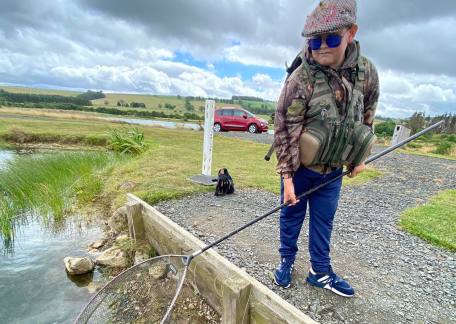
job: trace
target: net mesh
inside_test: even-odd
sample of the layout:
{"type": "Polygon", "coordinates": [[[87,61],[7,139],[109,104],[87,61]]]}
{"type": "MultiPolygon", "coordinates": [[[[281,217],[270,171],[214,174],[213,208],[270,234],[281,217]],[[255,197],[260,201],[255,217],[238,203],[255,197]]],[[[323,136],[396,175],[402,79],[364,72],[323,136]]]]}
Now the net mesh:
{"type": "Polygon", "coordinates": [[[135,266],[122,273],[112,280],[101,290],[95,295],[76,319],[75,323],[160,323],[176,293],[178,288],[185,278],[186,273],[186,269],[181,256],[160,256],[146,261],[135,266]]]}

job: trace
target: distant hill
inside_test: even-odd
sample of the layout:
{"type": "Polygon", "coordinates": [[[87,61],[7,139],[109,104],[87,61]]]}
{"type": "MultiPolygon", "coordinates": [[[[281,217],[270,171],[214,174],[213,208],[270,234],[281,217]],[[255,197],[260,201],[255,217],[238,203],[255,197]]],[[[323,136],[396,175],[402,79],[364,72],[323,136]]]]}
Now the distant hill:
{"type": "MultiPolygon", "coordinates": [[[[170,96],[141,94],[117,93],[102,93],[103,97],[98,98],[90,101],[93,107],[115,108],[124,110],[149,111],[153,111],[169,115],[170,114],[195,114],[201,118],[204,114],[205,98],[201,97],[170,96]]],[[[227,107],[241,107],[255,114],[259,115],[268,116],[275,111],[276,103],[271,101],[256,97],[242,96],[234,96],[230,99],[212,98],[207,98],[216,100],[216,108],[227,107]]],[[[74,91],[20,87],[0,86],[0,88],[10,93],[27,94],[47,95],[68,96],[92,99],[86,96],[88,92],[91,95],[101,93],[94,91],[82,92],[74,91]]]]}

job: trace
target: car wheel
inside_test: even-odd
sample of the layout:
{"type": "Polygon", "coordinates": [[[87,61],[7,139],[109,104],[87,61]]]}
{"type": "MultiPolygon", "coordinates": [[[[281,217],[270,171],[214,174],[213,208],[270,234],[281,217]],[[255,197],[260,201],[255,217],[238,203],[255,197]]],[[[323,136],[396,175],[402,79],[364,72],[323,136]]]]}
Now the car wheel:
{"type": "Polygon", "coordinates": [[[214,132],[220,132],[222,129],[221,124],[219,123],[215,123],[213,127],[214,132]]]}
{"type": "Polygon", "coordinates": [[[257,133],[258,129],[256,125],[257,124],[250,124],[248,128],[249,133],[257,133]]]}

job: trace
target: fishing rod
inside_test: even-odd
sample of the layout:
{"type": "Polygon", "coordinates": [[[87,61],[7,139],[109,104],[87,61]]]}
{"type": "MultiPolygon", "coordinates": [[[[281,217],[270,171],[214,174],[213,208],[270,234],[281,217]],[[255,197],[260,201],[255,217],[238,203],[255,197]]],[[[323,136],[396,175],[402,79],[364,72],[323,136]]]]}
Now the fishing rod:
{"type": "MultiPolygon", "coordinates": [[[[241,231],[281,209],[287,206],[291,203],[289,202],[285,202],[273,209],[263,215],[256,218],[250,222],[237,229],[233,231],[228,234],[189,256],[187,262],[190,262],[192,258],[193,258],[241,231]]],[[[406,144],[424,134],[436,128],[441,125],[444,121],[442,120],[430,126],[400,142],[370,157],[364,162],[366,165],[374,161],[396,149],[406,144]]],[[[299,199],[309,195],[314,192],[327,185],[339,179],[352,172],[350,168],[341,174],[299,195],[296,199],[299,199]]]]}
{"type": "MultiPolygon", "coordinates": [[[[113,279],[96,294],[92,298],[73,323],[85,323],[137,321],[156,322],[163,324],[168,322],[177,299],[183,287],[189,266],[192,260],[204,252],[270,215],[289,205],[291,201],[288,201],[249,222],[190,255],[166,255],[154,257],[136,265],[126,270],[113,279]],[[172,286],[169,282],[176,282],[176,287],[172,286]],[[140,277],[141,283],[135,284],[140,277]],[[167,280],[172,276],[174,281],[167,280]],[[142,309],[136,305],[144,305],[142,309]]],[[[368,164],[441,125],[445,121],[441,121],[386,149],[368,158],[364,163],[368,164]]],[[[339,175],[305,192],[297,197],[297,200],[312,193],[352,172],[351,167],[339,175]]]]}

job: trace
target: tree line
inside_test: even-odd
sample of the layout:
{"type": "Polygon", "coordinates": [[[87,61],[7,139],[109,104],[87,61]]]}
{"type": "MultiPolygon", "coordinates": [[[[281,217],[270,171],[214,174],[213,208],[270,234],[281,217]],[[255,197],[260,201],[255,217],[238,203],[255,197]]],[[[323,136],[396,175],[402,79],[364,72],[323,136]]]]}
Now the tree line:
{"type": "Polygon", "coordinates": [[[203,120],[204,117],[198,115],[194,113],[174,114],[168,114],[161,112],[155,111],[131,110],[127,110],[115,108],[107,107],[99,107],[97,108],[89,106],[83,106],[72,103],[26,103],[22,103],[8,102],[6,101],[1,103],[6,106],[30,108],[42,109],[40,108],[55,109],[77,111],[92,112],[103,113],[115,115],[126,116],[133,116],[149,118],[169,118],[173,119],[196,120],[203,120]]]}
{"type": "Polygon", "coordinates": [[[444,124],[438,128],[433,131],[438,134],[456,134],[456,114],[445,114],[432,117],[430,116],[425,116],[425,114],[421,112],[415,112],[411,117],[402,121],[397,122],[391,118],[387,118],[384,122],[375,125],[375,132],[377,136],[384,137],[388,137],[393,136],[395,128],[397,124],[401,124],[405,126],[411,130],[411,135],[439,121],[444,120],[444,124]]]}
{"type": "Polygon", "coordinates": [[[91,106],[92,104],[90,100],[92,100],[100,98],[104,98],[105,96],[102,92],[88,91],[85,93],[80,94],[76,96],[47,95],[43,94],[16,93],[9,92],[4,90],[5,89],[0,89],[0,102],[21,103],[33,103],[37,104],[56,103],[62,103],[80,105],[87,106],[91,106]]]}

